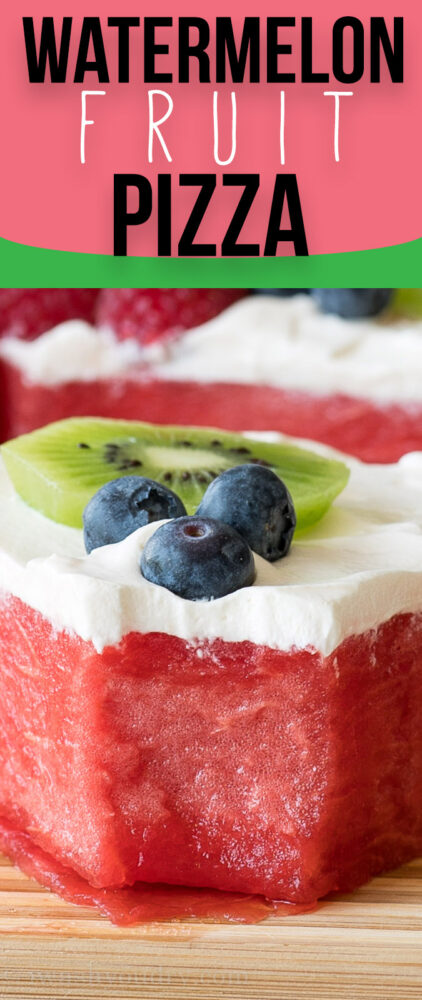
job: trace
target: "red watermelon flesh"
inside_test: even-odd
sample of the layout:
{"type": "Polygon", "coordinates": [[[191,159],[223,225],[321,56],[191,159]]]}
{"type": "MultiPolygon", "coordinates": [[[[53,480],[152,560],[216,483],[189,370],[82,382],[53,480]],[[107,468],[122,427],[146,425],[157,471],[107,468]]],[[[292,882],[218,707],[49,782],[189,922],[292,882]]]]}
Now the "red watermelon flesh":
{"type": "Polygon", "coordinates": [[[261,896],[204,889],[137,882],[133,885],[116,888],[95,888],[73,870],[66,867],[35,845],[31,838],[0,817],[0,845],[3,851],[28,875],[69,902],[96,908],[117,925],[126,926],[142,922],[195,919],[219,922],[258,923],[272,913],[291,915],[308,912],[316,908],[314,904],[292,904],[269,900],[261,896]]]}
{"type": "Polygon", "coordinates": [[[422,851],[422,616],[400,615],[367,634],[346,639],[327,659],[314,650],[282,652],[249,643],[203,642],[200,646],[160,633],[126,635],[120,643],[97,654],[92,644],[64,631],[57,633],[39,613],[8,596],[1,605],[0,812],[7,822],[30,837],[34,844],[97,888],[121,887],[143,881],[255,894],[299,904],[311,904],[332,890],[350,890],[378,872],[396,866],[422,851]]]}
{"type": "Polygon", "coordinates": [[[230,430],[278,431],[294,436],[320,441],[367,462],[393,463],[408,451],[422,450],[422,404],[383,404],[341,395],[323,397],[261,385],[227,384],[163,381],[152,379],[144,374],[92,382],[70,382],[55,386],[26,383],[18,369],[8,364],[0,366],[1,398],[1,436],[3,440],[25,433],[50,422],[72,416],[83,416],[143,420],[150,422],[219,427],[230,430]]]}

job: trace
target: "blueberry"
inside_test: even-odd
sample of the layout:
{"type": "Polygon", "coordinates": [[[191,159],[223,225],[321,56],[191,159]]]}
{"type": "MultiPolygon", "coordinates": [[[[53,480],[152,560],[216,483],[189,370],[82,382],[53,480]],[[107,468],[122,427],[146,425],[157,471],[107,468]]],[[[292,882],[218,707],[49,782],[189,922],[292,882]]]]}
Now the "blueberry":
{"type": "Polygon", "coordinates": [[[299,294],[308,294],[310,290],[309,289],[293,288],[295,289],[281,288],[272,289],[270,288],[258,288],[253,290],[255,294],[260,295],[267,295],[286,298],[295,296],[299,294]]]}
{"type": "Polygon", "coordinates": [[[253,555],[247,543],[233,528],[214,519],[195,516],[182,517],[160,526],[148,541],[141,556],[141,570],[144,577],[149,581],[165,588],[181,597],[191,600],[208,600],[217,599],[253,583],[255,572],[253,555]]]}
{"type": "Polygon", "coordinates": [[[177,495],[161,484],[145,477],[127,476],[110,481],[98,490],[86,506],[83,515],[85,547],[88,553],[98,547],[120,541],[139,528],[151,522],[168,518],[178,518],[186,514],[185,507],[177,495]]]}
{"type": "Polygon", "coordinates": [[[310,291],[322,310],[327,313],[333,313],[347,319],[358,319],[377,315],[388,305],[393,293],[393,289],[314,289],[310,291]]]}
{"type": "Polygon", "coordinates": [[[269,561],[276,560],[288,554],[296,523],[296,515],[291,497],[284,483],[270,468],[256,464],[247,464],[234,467],[223,472],[208,486],[197,512],[200,516],[212,517],[221,520],[235,528],[248,543],[251,549],[269,561]]]}

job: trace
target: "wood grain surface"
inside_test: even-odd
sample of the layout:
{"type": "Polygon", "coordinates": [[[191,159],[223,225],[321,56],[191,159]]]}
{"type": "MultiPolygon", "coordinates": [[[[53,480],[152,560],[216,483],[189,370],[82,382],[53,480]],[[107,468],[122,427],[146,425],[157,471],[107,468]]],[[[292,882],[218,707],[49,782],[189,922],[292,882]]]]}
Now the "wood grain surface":
{"type": "Polygon", "coordinates": [[[422,859],[384,877],[379,878],[352,895],[325,900],[318,910],[307,915],[270,917],[263,923],[251,926],[187,922],[116,928],[91,910],[67,904],[24,876],[0,856],[0,997],[4,1000],[134,1000],[262,1000],[359,1000],[422,999],[422,859]]]}

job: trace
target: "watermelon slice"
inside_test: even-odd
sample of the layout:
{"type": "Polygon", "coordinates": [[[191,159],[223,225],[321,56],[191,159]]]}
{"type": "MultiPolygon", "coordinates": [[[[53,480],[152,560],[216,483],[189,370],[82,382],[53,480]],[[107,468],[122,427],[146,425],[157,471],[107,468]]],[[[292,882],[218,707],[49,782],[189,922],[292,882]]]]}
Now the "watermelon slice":
{"type": "Polygon", "coordinates": [[[162,633],[127,634],[120,643],[97,653],[91,643],[65,631],[59,633],[38,613],[11,596],[0,605],[0,637],[3,694],[0,711],[1,812],[6,823],[26,834],[43,851],[98,889],[154,882],[246,893],[308,906],[332,890],[350,890],[376,873],[399,864],[422,851],[422,714],[420,691],[422,676],[422,615],[399,615],[369,633],[348,638],[326,659],[316,649],[282,652],[245,642],[229,643],[217,640],[196,645],[162,633]]]}
{"type": "Polygon", "coordinates": [[[36,845],[30,837],[0,817],[0,847],[24,873],[69,902],[98,909],[101,914],[117,925],[126,926],[142,922],[194,919],[223,923],[233,922],[246,924],[257,923],[265,919],[269,914],[292,915],[311,911],[316,908],[314,904],[291,904],[266,899],[261,896],[204,889],[137,882],[134,886],[125,886],[121,888],[95,888],[73,870],[63,865],[36,845]]]}
{"type": "Polygon", "coordinates": [[[212,426],[235,431],[249,429],[261,431],[271,430],[325,443],[367,462],[392,463],[409,451],[422,450],[422,405],[416,402],[409,404],[383,404],[344,395],[335,395],[323,397],[261,385],[227,384],[163,381],[146,377],[145,372],[96,381],[67,382],[53,386],[27,382],[17,367],[0,361],[0,379],[2,406],[0,413],[0,437],[2,441],[24,434],[48,423],[72,416],[88,416],[187,425],[212,426]]]}
{"type": "MultiPolygon", "coordinates": [[[[422,407],[415,379],[411,397],[384,401],[348,394],[348,380],[331,383],[342,388],[324,396],[295,388],[295,379],[286,383],[290,388],[268,386],[274,365],[283,371],[281,359],[274,361],[272,352],[267,350],[267,367],[261,365],[261,323],[263,334],[277,324],[281,343],[290,346],[291,318],[283,312],[283,300],[278,300],[282,311],[265,319],[255,314],[257,352],[255,365],[261,372],[261,381],[254,385],[254,360],[251,355],[249,383],[237,382],[236,355],[228,354],[227,365],[231,365],[233,382],[195,382],[196,371],[191,358],[192,381],[167,380],[160,364],[167,359],[163,352],[142,354],[142,363],[132,360],[108,377],[91,380],[88,374],[96,348],[88,350],[88,365],[80,356],[75,380],[66,382],[66,351],[61,340],[49,343],[46,353],[41,345],[41,369],[31,364],[33,344],[20,344],[23,349],[18,355],[4,351],[0,360],[0,440],[18,436],[50,422],[73,416],[87,416],[146,421],[156,423],[213,426],[230,430],[271,430],[323,442],[368,462],[394,462],[407,452],[422,449],[422,407]]],[[[155,333],[147,330],[151,316],[144,315],[148,297],[156,291],[124,290],[120,293],[108,289],[100,301],[108,307],[99,312],[100,320],[115,329],[118,338],[155,339],[157,330],[166,337],[169,330],[185,329],[215,313],[240,293],[230,291],[224,302],[218,290],[210,292],[211,310],[206,296],[193,294],[197,312],[190,314],[192,294],[187,290],[168,291],[153,304],[155,333]],[[187,304],[190,308],[184,316],[177,315],[187,304]]],[[[407,370],[399,362],[407,356],[407,347],[401,348],[400,337],[406,345],[407,322],[418,360],[419,323],[422,312],[422,293],[420,289],[397,289],[387,313],[373,326],[374,332],[386,329],[385,353],[389,356],[388,337],[393,345],[393,358],[399,359],[397,372],[394,360],[386,368],[386,373],[396,373],[391,383],[400,389],[407,370]],[[404,324],[403,329],[394,325],[398,320],[404,324]]],[[[338,337],[340,359],[345,354],[345,371],[353,369],[353,350],[349,361],[348,350],[359,330],[359,324],[340,323],[339,329],[330,327],[333,317],[328,317],[328,358],[338,337]]],[[[243,313],[242,305],[231,307],[242,310],[228,324],[227,331],[242,329],[248,313],[243,313]]],[[[296,361],[298,387],[302,384],[301,375],[308,362],[302,351],[296,361]]],[[[206,353],[202,358],[199,348],[198,361],[199,371],[207,377],[206,353]]],[[[372,356],[369,349],[368,360],[360,362],[363,380],[372,356]]],[[[185,346],[188,360],[195,341],[188,337],[185,346]]],[[[253,309],[257,299],[252,296],[246,304],[247,310],[253,309]]],[[[299,325],[309,321],[299,308],[299,325]]],[[[224,337],[218,340],[218,328],[216,345],[224,352],[224,337]]],[[[235,342],[235,349],[242,354],[242,340],[235,342]]],[[[314,329],[317,337],[323,328],[321,324],[314,329]]],[[[315,309],[307,296],[308,309],[315,309]]]]}

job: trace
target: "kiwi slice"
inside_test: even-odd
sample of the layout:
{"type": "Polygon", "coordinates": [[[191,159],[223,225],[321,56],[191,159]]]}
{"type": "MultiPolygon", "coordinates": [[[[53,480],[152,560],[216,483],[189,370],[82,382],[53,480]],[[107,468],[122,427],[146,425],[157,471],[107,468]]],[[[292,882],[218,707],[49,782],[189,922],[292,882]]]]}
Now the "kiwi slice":
{"type": "Polygon", "coordinates": [[[51,424],[10,441],[2,446],[1,450],[7,470],[16,490],[26,503],[54,521],[78,528],[82,528],[82,513],[88,501],[103,484],[118,477],[137,474],[147,476],[168,486],[179,495],[189,514],[196,510],[209,483],[225,469],[244,463],[255,463],[268,466],[284,480],[293,497],[299,530],[305,529],[320,519],[346,484],[350,472],[343,463],[325,458],[291,445],[261,442],[216,429],[153,425],[145,423],[84,418],[73,418],[51,424]]]}
{"type": "Polygon", "coordinates": [[[389,309],[390,314],[392,312],[394,318],[399,318],[422,319],[422,289],[418,288],[412,288],[410,289],[395,289],[393,297],[389,309]]]}

